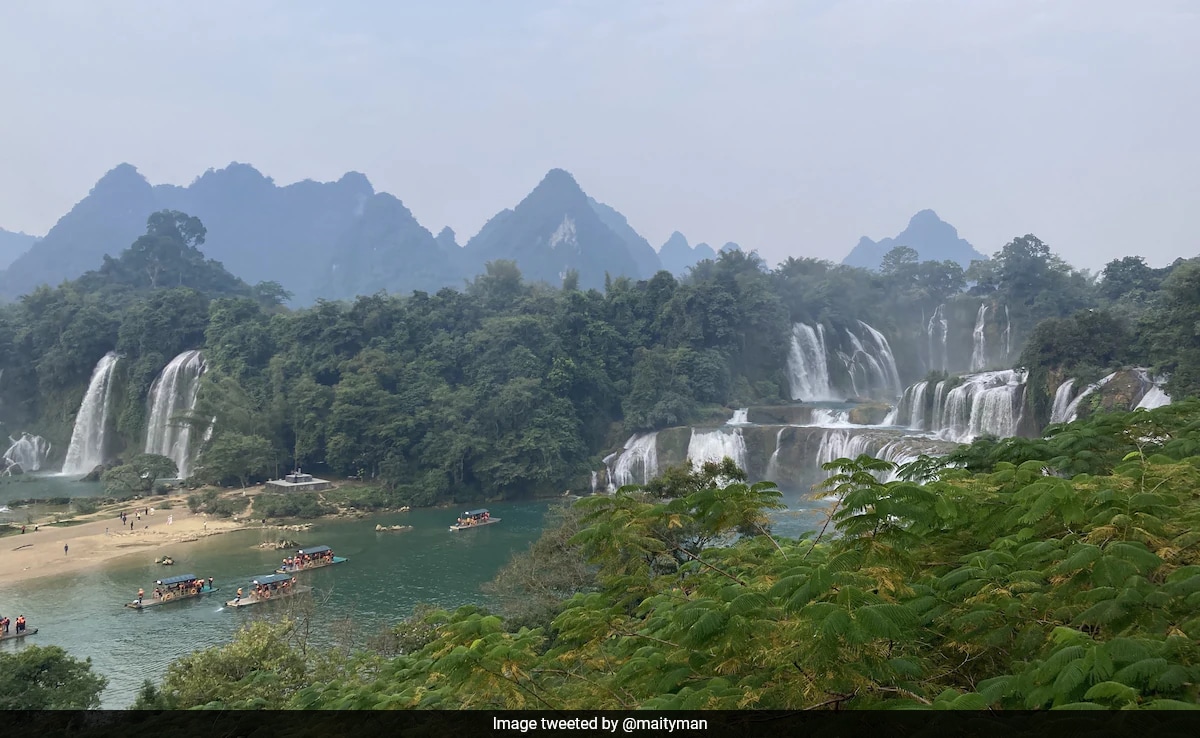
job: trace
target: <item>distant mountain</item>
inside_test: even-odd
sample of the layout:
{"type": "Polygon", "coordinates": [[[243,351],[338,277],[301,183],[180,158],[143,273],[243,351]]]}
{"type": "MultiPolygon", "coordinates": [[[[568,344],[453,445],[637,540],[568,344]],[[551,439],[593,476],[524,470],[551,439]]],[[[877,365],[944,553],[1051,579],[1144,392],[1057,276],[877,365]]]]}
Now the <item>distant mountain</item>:
{"type": "Polygon", "coordinates": [[[280,188],[250,165],[234,163],[222,170],[210,170],[186,187],[167,185],[152,186],[131,164],[121,164],[103,176],[84,199],[62,217],[44,238],[0,273],[0,296],[14,298],[45,282],[52,285],[76,277],[100,263],[104,255],[118,255],[144,232],[148,215],[166,208],[199,217],[208,231],[204,252],[247,282],[276,280],[295,293],[297,302],[309,302],[321,293],[323,272],[312,273],[313,265],[329,264],[334,244],[360,215],[365,201],[375,193],[365,176],[352,172],[333,183],[301,182],[280,188]]]}
{"type": "Polygon", "coordinates": [[[453,232],[445,228],[437,239],[426,229],[420,225],[400,200],[387,193],[379,193],[367,200],[362,213],[336,243],[335,254],[326,272],[326,285],[320,296],[332,299],[350,299],[384,290],[391,293],[406,294],[416,290],[433,291],[446,286],[460,286],[461,270],[449,248],[458,248],[453,241],[453,232]]]}
{"type": "Polygon", "coordinates": [[[693,248],[682,234],[677,231],[671,234],[658,253],[663,267],[678,277],[684,275],[686,271],[700,261],[716,258],[716,254],[711,247],[704,243],[698,244],[693,248]]]}
{"type": "Polygon", "coordinates": [[[13,232],[0,228],[0,269],[5,268],[26,251],[39,239],[35,236],[29,235],[22,232],[13,232]]]}
{"type": "Polygon", "coordinates": [[[614,221],[615,211],[601,215],[571,175],[562,169],[554,169],[513,209],[500,212],[485,224],[481,231],[466,244],[465,251],[478,273],[486,262],[499,259],[514,260],[526,278],[558,285],[569,270],[577,270],[581,288],[604,288],[605,275],[638,277],[643,273],[626,239],[604,223],[614,221]]]}
{"type": "Polygon", "coordinates": [[[625,216],[609,206],[589,197],[589,203],[605,225],[622,239],[638,267],[638,274],[633,276],[648,279],[664,268],[658,254],[644,237],[639,234],[629,225],[625,216]]]}
{"type": "Polygon", "coordinates": [[[876,242],[864,236],[841,263],[845,265],[878,270],[884,255],[897,246],[907,246],[918,252],[921,261],[956,261],[965,268],[974,260],[983,260],[988,258],[980,253],[967,241],[958,237],[957,229],[941,220],[933,210],[925,209],[913,216],[905,230],[893,238],[885,238],[876,242]]]}

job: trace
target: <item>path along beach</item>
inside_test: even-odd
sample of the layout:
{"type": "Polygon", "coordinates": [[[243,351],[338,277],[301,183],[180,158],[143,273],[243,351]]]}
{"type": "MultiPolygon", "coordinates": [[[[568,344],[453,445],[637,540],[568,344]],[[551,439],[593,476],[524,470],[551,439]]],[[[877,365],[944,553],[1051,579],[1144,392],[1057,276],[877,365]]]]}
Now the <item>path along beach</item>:
{"type": "Polygon", "coordinates": [[[235,520],[191,513],[183,503],[185,497],[173,496],[146,499],[109,508],[106,512],[87,516],[88,522],[71,525],[40,524],[35,532],[33,524],[27,525],[25,534],[16,533],[0,537],[0,587],[38,578],[83,572],[135,553],[143,556],[178,551],[178,546],[209,536],[250,527],[248,519],[235,520]],[[133,512],[162,503],[171,499],[172,509],[156,509],[153,515],[144,514],[137,521],[133,512]],[[123,509],[135,527],[130,531],[129,522],[122,524],[118,515],[123,509]]]}

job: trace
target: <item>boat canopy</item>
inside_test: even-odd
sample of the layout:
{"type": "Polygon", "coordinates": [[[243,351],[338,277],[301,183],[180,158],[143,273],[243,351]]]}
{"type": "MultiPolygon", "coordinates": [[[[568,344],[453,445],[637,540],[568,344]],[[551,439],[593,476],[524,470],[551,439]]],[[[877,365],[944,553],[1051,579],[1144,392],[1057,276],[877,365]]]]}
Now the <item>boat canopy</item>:
{"type": "Polygon", "coordinates": [[[313,555],[331,551],[330,547],[325,545],[302,549],[297,552],[301,554],[313,555]]]}
{"type": "Polygon", "coordinates": [[[252,580],[252,584],[263,585],[267,585],[291,580],[293,576],[286,574],[271,574],[266,576],[257,577],[252,580]]]}
{"type": "Polygon", "coordinates": [[[194,581],[198,578],[192,574],[188,574],[184,575],[179,575],[156,581],[156,584],[160,585],[167,586],[194,581]]]}
{"type": "Polygon", "coordinates": [[[487,509],[479,509],[465,512],[464,514],[465,517],[476,517],[480,516],[489,512],[487,509]]]}

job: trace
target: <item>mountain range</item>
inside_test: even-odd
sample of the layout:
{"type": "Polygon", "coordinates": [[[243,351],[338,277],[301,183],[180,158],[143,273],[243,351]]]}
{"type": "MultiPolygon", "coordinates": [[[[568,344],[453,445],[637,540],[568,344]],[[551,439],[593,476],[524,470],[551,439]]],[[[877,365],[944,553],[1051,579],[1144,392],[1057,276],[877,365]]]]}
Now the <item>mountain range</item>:
{"type": "Polygon", "coordinates": [[[715,258],[716,253],[703,243],[692,249],[680,233],[673,234],[659,254],[617,210],[588,196],[568,172],[553,168],[522,202],[493,216],[476,235],[461,246],[454,231],[444,227],[435,237],[396,196],[375,190],[364,174],[349,172],[335,182],[304,181],[281,187],[250,165],[235,162],[222,169],[210,169],[187,186],[152,185],[130,163],[114,167],[41,239],[0,230],[0,270],[0,297],[12,299],[42,284],[56,285],[97,267],[104,257],[119,254],[145,232],[147,216],[159,210],[177,210],[200,218],[207,230],[204,253],[247,282],[276,281],[293,293],[296,305],[322,299],[347,299],[381,290],[397,293],[462,286],[491,260],[514,259],[527,278],[558,285],[569,271],[577,271],[581,288],[602,288],[607,276],[646,279],[664,268],[679,276],[700,260],[715,258]]]}
{"type": "Polygon", "coordinates": [[[911,218],[907,227],[894,238],[884,238],[877,242],[864,236],[845,258],[842,264],[875,270],[879,268],[884,255],[897,246],[908,246],[917,252],[921,261],[954,261],[967,268],[972,260],[986,260],[986,256],[977,251],[970,243],[959,237],[956,228],[941,220],[933,210],[926,209],[919,212],[911,218]]]}

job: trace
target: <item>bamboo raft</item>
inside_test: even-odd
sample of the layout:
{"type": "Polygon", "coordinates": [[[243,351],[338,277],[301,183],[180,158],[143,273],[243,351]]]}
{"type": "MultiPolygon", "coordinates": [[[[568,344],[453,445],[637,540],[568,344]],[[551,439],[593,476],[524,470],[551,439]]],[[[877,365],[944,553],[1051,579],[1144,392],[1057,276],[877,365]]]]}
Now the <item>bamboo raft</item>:
{"type": "Polygon", "coordinates": [[[185,600],[194,599],[204,595],[220,591],[220,587],[209,588],[206,584],[199,593],[180,595],[173,596],[161,599],[145,599],[140,603],[135,600],[125,604],[125,607],[137,610],[141,610],[185,600]]]}
{"type": "Polygon", "coordinates": [[[491,517],[487,509],[479,509],[466,512],[462,518],[464,524],[457,524],[449,526],[450,532],[472,529],[500,522],[501,518],[495,517],[491,517]]]}
{"type": "Polygon", "coordinates": [[[303,593],[312,591],[312,587],[303,585],[292,584],[283,589],[281,585],[290,582],[292,577],[286,574],[274,574],[258,577],[251,581],[250,585],[268,588],[269,595],[262,598],[252,591],[249,595],[244,596],[239,599],[230,600],[225,603],[227,607],[236,608],[287,598],[303,593]]]}
{"type": "Polygon", "coordinates": [[[147,598],[143,596],[140,601],[136,600],[126,603],[124,607],[136,610],[141,610],[188,599],[193,599],[212,592],[219,591],[219,588],[213,588],[193,574],[184,574],[156,581],[154,585],[164,589],[160,598],[147,598]],[[191,586],[187,586],[200,581],[202,586],[197,593],[191,586]],[[182,591],[180,586],[186,586],[182,591]]]}
{"type": "Polygon", "coordinates": [[[38,633],[38,628],[31,628],[27,627],[25,631],[18,633],[14,631],[7,634],[0,635],[0,642],[20,639],[38,633]]]}
{"type": "MultiPolygon", "coordinates": [[[[320,559],[299,567],[285,568],[282,567],[275,570],[275,574],[285,574],[292,575],[301,572],[329,566],[346,562],[348,559],[344,557],[333,556],[329,559],[320,559]]],[[[331,551],[327,545],[297,550],[297,555],[312,555],[331,551]]]]}

